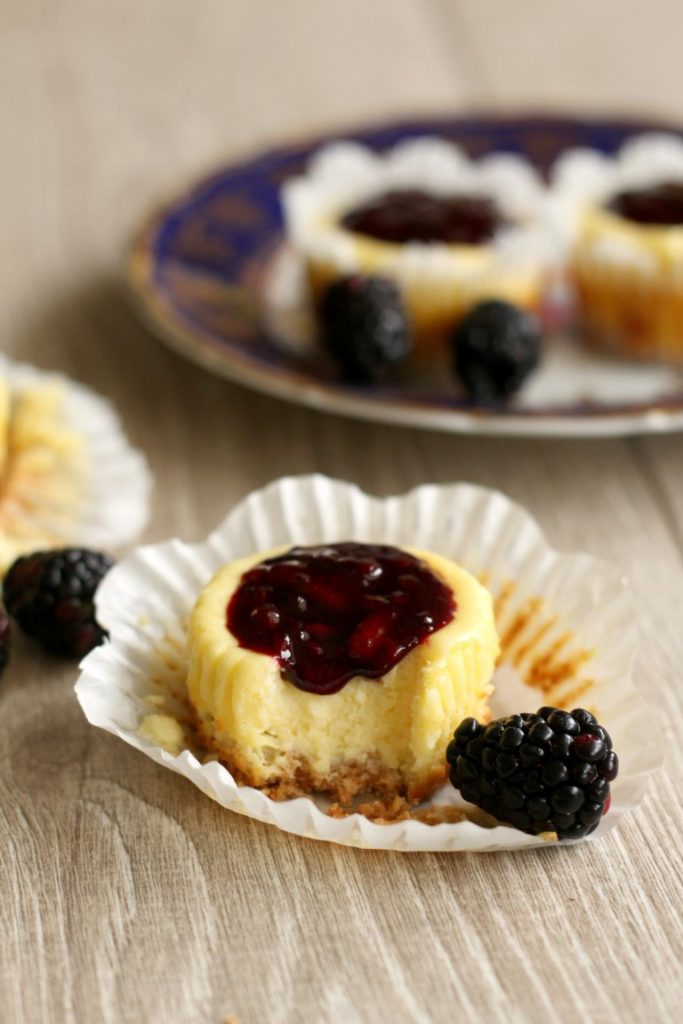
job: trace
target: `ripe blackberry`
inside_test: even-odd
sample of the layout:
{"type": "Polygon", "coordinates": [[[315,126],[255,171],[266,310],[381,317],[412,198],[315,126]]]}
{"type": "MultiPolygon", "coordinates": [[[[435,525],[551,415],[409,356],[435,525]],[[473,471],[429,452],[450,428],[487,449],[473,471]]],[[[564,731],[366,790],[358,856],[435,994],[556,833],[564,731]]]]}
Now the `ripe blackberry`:
{"type": "Polygon", "coordinates": [[[592,832],[610,805],[610,784],[617,776],[618,760],[608,733],[588,711],[577,709],[570,713],[551,707],[543,707],[535,714],[512,715],[484,726],[472,718],[465,719],[457,729],[446,753],[452,783],[466,800],[477,805],[501,821],[528,833],[556,832],[560,839],[578,839],[592,832]]]}
{"type": "Polygon", "coordinates": [[[7,611],[17,622],[23,631],[42,644],[47,651],[68,657],[81,657],[101,643],[106,634],[95,619],[93,597],[98,585],[113,563],[110,557],[101,553],[75,548],[38,552],[18,558],[10,568],[4,580],[3,593],[7,611]]]}
{"type": "Polygon", "coordinates": [[[504,400],[515,393],[538,364],[540,357],[540,334],[535,318],[528,313],[506,302],[493,300],[482,302],[460,321],[452,337],[454,370],[469,397],[482,401],[504,400]]]}
{"type": "Polygon", "coordinates": [[[359,274],[342,278],[332,284],[323,296],[320,313],[325,344],[338,363],[345,377],[354,382],[371,383],[380,380],[391,366],[406,358],[412,347],[408,318],[398,289],[392,281],[377,277],[368,277],[359,274]]]}
{"type": "Polygon", "coordinates": [[[9,660],[11,636],[11,624],[10,619],[0,607],[0,676],[3,674],[9,660]]]}

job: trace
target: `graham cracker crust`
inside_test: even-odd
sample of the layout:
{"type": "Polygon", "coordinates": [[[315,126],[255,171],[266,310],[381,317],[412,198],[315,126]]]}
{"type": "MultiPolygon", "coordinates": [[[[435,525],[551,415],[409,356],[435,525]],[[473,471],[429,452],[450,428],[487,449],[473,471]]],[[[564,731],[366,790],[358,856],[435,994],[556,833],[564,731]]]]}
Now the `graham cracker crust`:
{"type": "Polygon", "coordinates": [[[227,767],[238,785],[250,786],[260,790],[273,800],[282,801],[302,796],[323,795],[332,801],[328,814],[339,818],[357,809],[371,820],[394,821],[409,817],[411,807],[423,801],[445,782],[447,775],[446,763],[416,781],[406,780],[401,773],[386,766],[376,754],[370,754],[362,761],[355,760],[341,763],[326,774],[317,773],[306,758],[298,754],[289,754],[286,765],[276,776],[265,782],[256,776],[247,760],[236,750],[227,750],[218,746],[215,739],[196,721],[196,727],[203,744],[217,755],[219,761],[227,767]],[[353,804],[361,796],[368,800],[359,807],[353,804]]]}

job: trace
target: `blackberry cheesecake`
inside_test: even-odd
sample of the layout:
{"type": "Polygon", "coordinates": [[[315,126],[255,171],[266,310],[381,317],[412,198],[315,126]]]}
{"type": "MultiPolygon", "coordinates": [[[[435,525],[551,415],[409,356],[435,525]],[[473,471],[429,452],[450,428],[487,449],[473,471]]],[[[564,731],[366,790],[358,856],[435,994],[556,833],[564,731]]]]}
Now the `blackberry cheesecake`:
{"type": "Polygon", "coordinates": [[[396,284],[406,307],[418,354],[440,347],[458,319],[482,299],[499,298],[536,312],[540,307],[546,282],[550,245],[544,218],[544,188],[532,166],[520,156],[494,153],[475,162],[456,146],[438,138],[423,138],[399,144],[381,155],[355,143],[343,142],[328,146],[313,159],[305,175],[284,183],[282,199],[288,238],[306,263],[314,300],[320,298],[333,281],[356,273],[385,278],[396,284]]]}
{"type": "Polygon", "coordinates": [[[349,542],[278,550],[244,558],[224,566],[203,590],[192,612],[188,630],[188,691],[201,737],[241,784],[259,787],[276,799],[320,792],[347,806],[355,795],[372,793],[387,801],[399,797],[415,803],[429,795],[446,777],[445,748],[455,728],[467,716],[488,721],[491,678],[499,650],[490,595],[480,583],[456,564],[434,553],[412,549],[349,542]]]}
{"type": "Polygon", "coordinates": [[[68,417],[63,389],[56,383],[32,383],[13,388],[7,379],[0,377],[0,577],[19,555],[42,548],[56,547],[66,528],[72,528],[83,499],[86,456],[84,440],[68,417]]]}
{"type": "Polygon", "coordinates": [[[651,133],[628,141],[614,158],[577,150],[560,160],[554,174],[554,186],[559,207],[567,221],[580,318],[588,338],[600,347],[631,357],[683,362],[683,141],[677,137],[651,133]]]}

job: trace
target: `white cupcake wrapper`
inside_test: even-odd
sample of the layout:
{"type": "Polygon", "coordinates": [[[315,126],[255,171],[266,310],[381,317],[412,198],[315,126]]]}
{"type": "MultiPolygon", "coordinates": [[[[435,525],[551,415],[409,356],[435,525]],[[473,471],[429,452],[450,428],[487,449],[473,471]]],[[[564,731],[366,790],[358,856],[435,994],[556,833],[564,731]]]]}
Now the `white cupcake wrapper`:
{"type": "Polygon", "coordinates": [[[639,135],[626,142],[615,156],[610,157],[590,149],[581,148],[569,149],[558,158],[552,170],[552,189],[569,200],[602,202],[611,194],[624,190],[650,187],[666,181],[679,180],[683,174],[683,139],[674,135],[654,132],[639,135]]]}
{"type": "MultiPolygon", "coordinates": [[[[501,494],[466,484],[420,487],[406,495],[384,499],[370,498],[353,485],[316,475],[281,479],[242,500],[204,544],[189,545],[177,540],[140,549],[108,573],[97,595],[98,616],[112,639],[85,658],[75,692],[89,721],[124,740],[159,763],[185,776],[222,806],[299,835],[354,846],[405,851],[503,850],[548,845],[546,841],[503,826],[488,829],[471,821],[428,825],[415,819],[384,825],[355,814],[340,820],[325,815],[323,802],[309,797],[277,803],[252,787],[238,786],[227,769],[217,762],[202,763],[189,748],[174,756],[137,734],[143,719],[153,709],[149,698],[164,703],[164,713],[183,718],[183,704],[168,697],[168,687],[183,696],[185,623],[200,589],[223,563],[253,552],[285,544],[309,544],[349,539],[414,546],[437,551],[483,577],[498,603],[497,622],[506,651],[496,674],[497,691],[493,701],[494,717],[566,700],[594,709],[611,733],[622,764],[619,777],[613,785],[613,806],[590,839],[609,831],[642,797],[647,778],[660,764],[659,726],[630,678],[638,640],[634,614],[622,577],[612,568],[588,556],[559,554],[550,549],[533,518],[501,494]],[[525,685],[512,665],[525,648],[526,675],[532,662],[539,676],[574,660],[580,666],[571,678],[545,692],[525,685]],[[575,701],[566,696],[579,679],[590,683],[575,701]],[[582,665],[581,651],[593,652],[582,665]]],[[[428,804],[465,806],[450,786],[445,786],[428,804]]]]}
{"type": "MultiPolygon", "coordinates": [[[[609,156],[587,148],[568,149],[556,160],[551,173],[551,184],[547,209],[549,222],[553,224],[557,238],[562,240],[566,249],[574,241],[583,211],[588,207],[601,207],[610,197],[626,190],[649,188],[668,181],[677,181],[683,177],[683,141],[680,137],[666,133],[652,132],[636,136],[627,141],[615,156],[609,156]]],[[[623,242],[610,240],[610,259],[638,263],[638,247],[633,247],[627,239],[623,242]]],[[[671,255],[680,263],[680,244],[676,240],[670,245],[671,255]]],[[[659,274],[667,269],[658,264],[654,269],[659,274]]]]}
{"type": "Polygon", "coordinates": [[[6,378],[12,390],[55,382],[63,389],[65,414],[68,426],[83,439],[85,447],[85,462],[83,476],[84,494],[74,517],[58,517],[53,530],[63,544],[76,543],[80,546],[98,548],[114,548],[134,540],[143,530],[148,520],[152,479],[146,460],[142,453],[132,448],[124,435],[118,415],[110,403],[86,387],[59,373],[44,371],[26,364],[14,363],[0,355],[0,375],[6,378]]]}

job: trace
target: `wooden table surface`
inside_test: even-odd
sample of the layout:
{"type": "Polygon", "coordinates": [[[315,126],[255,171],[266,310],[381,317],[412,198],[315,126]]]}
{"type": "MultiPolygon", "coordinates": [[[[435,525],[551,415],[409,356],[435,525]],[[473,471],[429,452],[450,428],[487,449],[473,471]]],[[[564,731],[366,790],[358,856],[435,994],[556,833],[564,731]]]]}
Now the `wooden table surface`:
{"type": "Polygon", "coordinates": [[[676,436],[620,441],[571,442],[479,440],[355,423],[272,401],[213,378],[165,350],[130,314],[120,296],[121,254],[132,227],[153,201],[229,154],[309,130],[408,112],[465,110],[485,106],[681,114],[680,4],[675,0],[557,4],[534,0],[343,0],[5,0],[0,11],[0,124],[2,128],[2,339],[8,354],[71,374],[115,401],[132,439],[148,453],[157,482],[149,539],[202,537],[242,495],[280,474],[318,470],[355,481],[380,494],[398,492],[421,482],[469,480],[500,488],[534,512],[556,547],[591,551],[623,567],[633,583],[643,635],[638,682],[662,713],[666,765],[638,810],[598,844],[489,856],[368,853],[305,841],[221,810],[186,782],[86,723],[73,695],[75,669],[40,656],[20,641],[0,688],[0,1019],[4,1023],[219,1024],[233,1013],[241,1024],[408,1022],[666,1022],[680,1019],[682,943],[683,589],[683,442],[676,436]]]}

